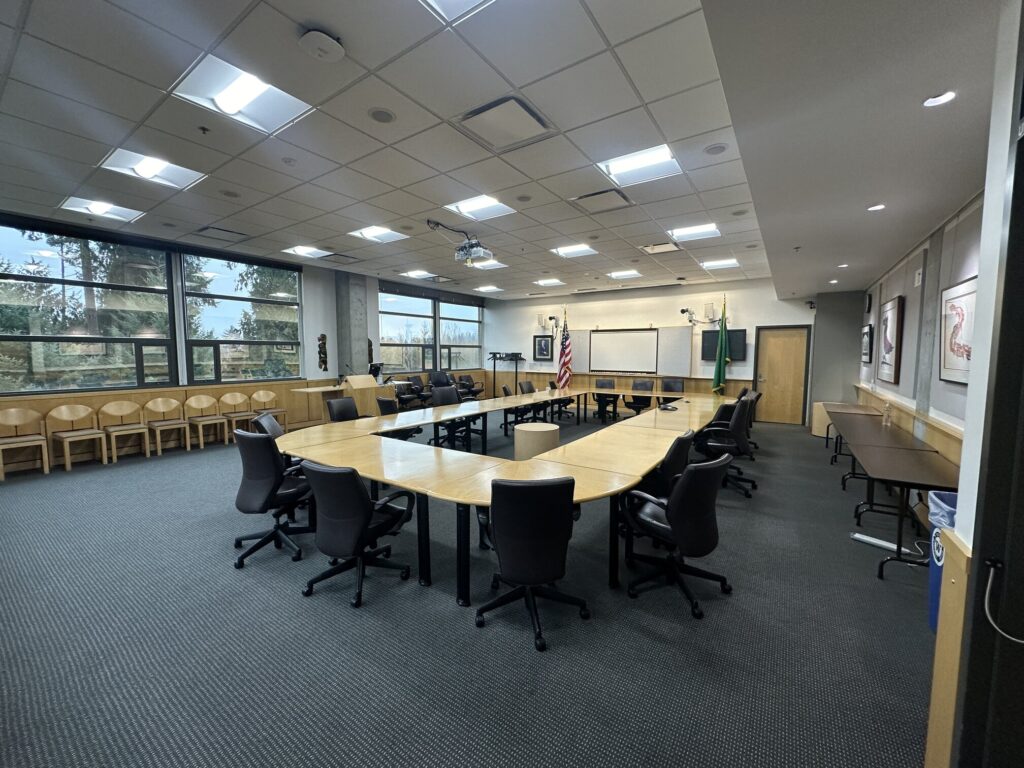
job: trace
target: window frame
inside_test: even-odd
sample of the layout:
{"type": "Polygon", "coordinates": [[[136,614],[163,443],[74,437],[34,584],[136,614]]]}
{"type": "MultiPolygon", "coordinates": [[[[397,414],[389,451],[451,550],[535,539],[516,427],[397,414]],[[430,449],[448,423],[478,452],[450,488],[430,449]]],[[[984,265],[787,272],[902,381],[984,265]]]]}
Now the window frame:
{"type": "Polygon", "coordinates": [[[414,370],[387,371],[388,375],[415,374],[428,373],[433,370],[443,370],[451,372],[478,370],[483,369],[483,304],[476,301],[465,301],[468,297],[425,290],[381,281],[378,288],[378,345],[382,353],[384,348],[421,348],[420,356],[422,368],[414,370]],[[430,319],[433,326],[433,342],[425,344],[404,343],[400,344],[385,342],[380,339],[380,317],[383,315],[413,317],[420,319],[430,319]],[[444,320],[468,323],[476,323],[478,327],[478,344],[450,344],[441,342],[441,327],[444,320]],[[432,315],[422,315],[381,309],[381,295],[394,295],[431,300],[432,315]],[[450,364],[452,351],[462,349],[479,349],[480,365],[455,368],[442,364],[446,356],[450,364]],[[444,304],[475,307],[478,319],[445,316],[441,310],[444,304]],[[426,358],[428,349],[432,355],[434,363],[433,367],[426,367],[426,358]]]}

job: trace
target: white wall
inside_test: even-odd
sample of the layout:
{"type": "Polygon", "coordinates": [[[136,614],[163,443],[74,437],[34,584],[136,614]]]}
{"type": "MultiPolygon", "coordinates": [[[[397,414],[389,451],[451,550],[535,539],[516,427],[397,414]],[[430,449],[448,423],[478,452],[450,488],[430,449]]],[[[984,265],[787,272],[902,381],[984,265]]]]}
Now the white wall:
{"type": "MultiPolygon", "coordinates": [[[[747,360],[729,365],[728,377],[732,379],[750,379],[753,375],[753,347],[756,326],[813,324],[815,313],[800,300],[778,300],[771,280],[764,279],[695,286],[671,286],[538,299],[506,301],[488,299],[484,312],[485,351],[520,352],[527,358],[519,370],[553,371],[558,361],[553,363],[532,361],[532,336],[551,332],[550,327],[542,328],[537,325],[536,315],[561,317],[563,303],[568,307],[569,330],[663,327],[684,325],[688,321],[680,313],[680,308],[689,307],[702,318],[704,303],[714,302],[716,318],[720,311],[724,293],[728,304],[727,317],[729,329],[747,329],[747,360]]],[[[716,325],[698,325],[694,328],[690,378],[712,378],[715,363],[700,361],[700,330],[715,329],[716,325]]]]}

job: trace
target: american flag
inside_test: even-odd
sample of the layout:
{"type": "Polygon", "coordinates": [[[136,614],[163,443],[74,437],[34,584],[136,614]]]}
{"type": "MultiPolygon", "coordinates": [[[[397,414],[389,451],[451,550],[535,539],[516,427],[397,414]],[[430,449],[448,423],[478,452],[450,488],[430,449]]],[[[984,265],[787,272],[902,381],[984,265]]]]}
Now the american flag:
{"type": "Polygon", "coordinates": [[[572,344],[567,323],[567,315],[564,311],[563,316],[562,332],[559,357],[559,368],[557,378],[557,383],[559,388],[566,388],[570,385],[572,376],[572,344]]]}

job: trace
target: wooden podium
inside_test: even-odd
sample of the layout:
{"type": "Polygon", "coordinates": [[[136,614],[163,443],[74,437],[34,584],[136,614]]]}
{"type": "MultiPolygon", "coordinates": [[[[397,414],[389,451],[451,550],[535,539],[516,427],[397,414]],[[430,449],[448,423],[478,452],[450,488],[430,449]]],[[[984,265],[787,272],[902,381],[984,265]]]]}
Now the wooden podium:
{"type": "MultiPolygon", "coordinates": [[[[378,416],[379,412],[375,398],[379,396],[395,398],[395,389],[393,384],[379,385],[373,376],[354,374],[346,377],[340,385],[333,385],[292,390],[294,392],[309,395],[319,394],[323,403],[320,415],[320,421],[328,421],[328,415],[326,401],[340,397],[347,396],[354,398],[360,416],[378,416]]],[[[309,416],[314,417],[312,411],[309,416]]]]}

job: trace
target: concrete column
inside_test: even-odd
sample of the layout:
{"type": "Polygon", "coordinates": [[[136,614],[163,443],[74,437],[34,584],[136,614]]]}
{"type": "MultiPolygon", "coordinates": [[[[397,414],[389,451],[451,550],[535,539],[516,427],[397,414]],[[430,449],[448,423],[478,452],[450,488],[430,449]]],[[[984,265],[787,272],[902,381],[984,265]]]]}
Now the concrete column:
{"type": "Polygon", "coordinates": [[[343,376],[351,373],[366,374],[369,362],[367,343],[367,282],[365,276],[344,272],[335,272],[335,284],[337,311],[337,354],[339,374],[343,376]]]}

